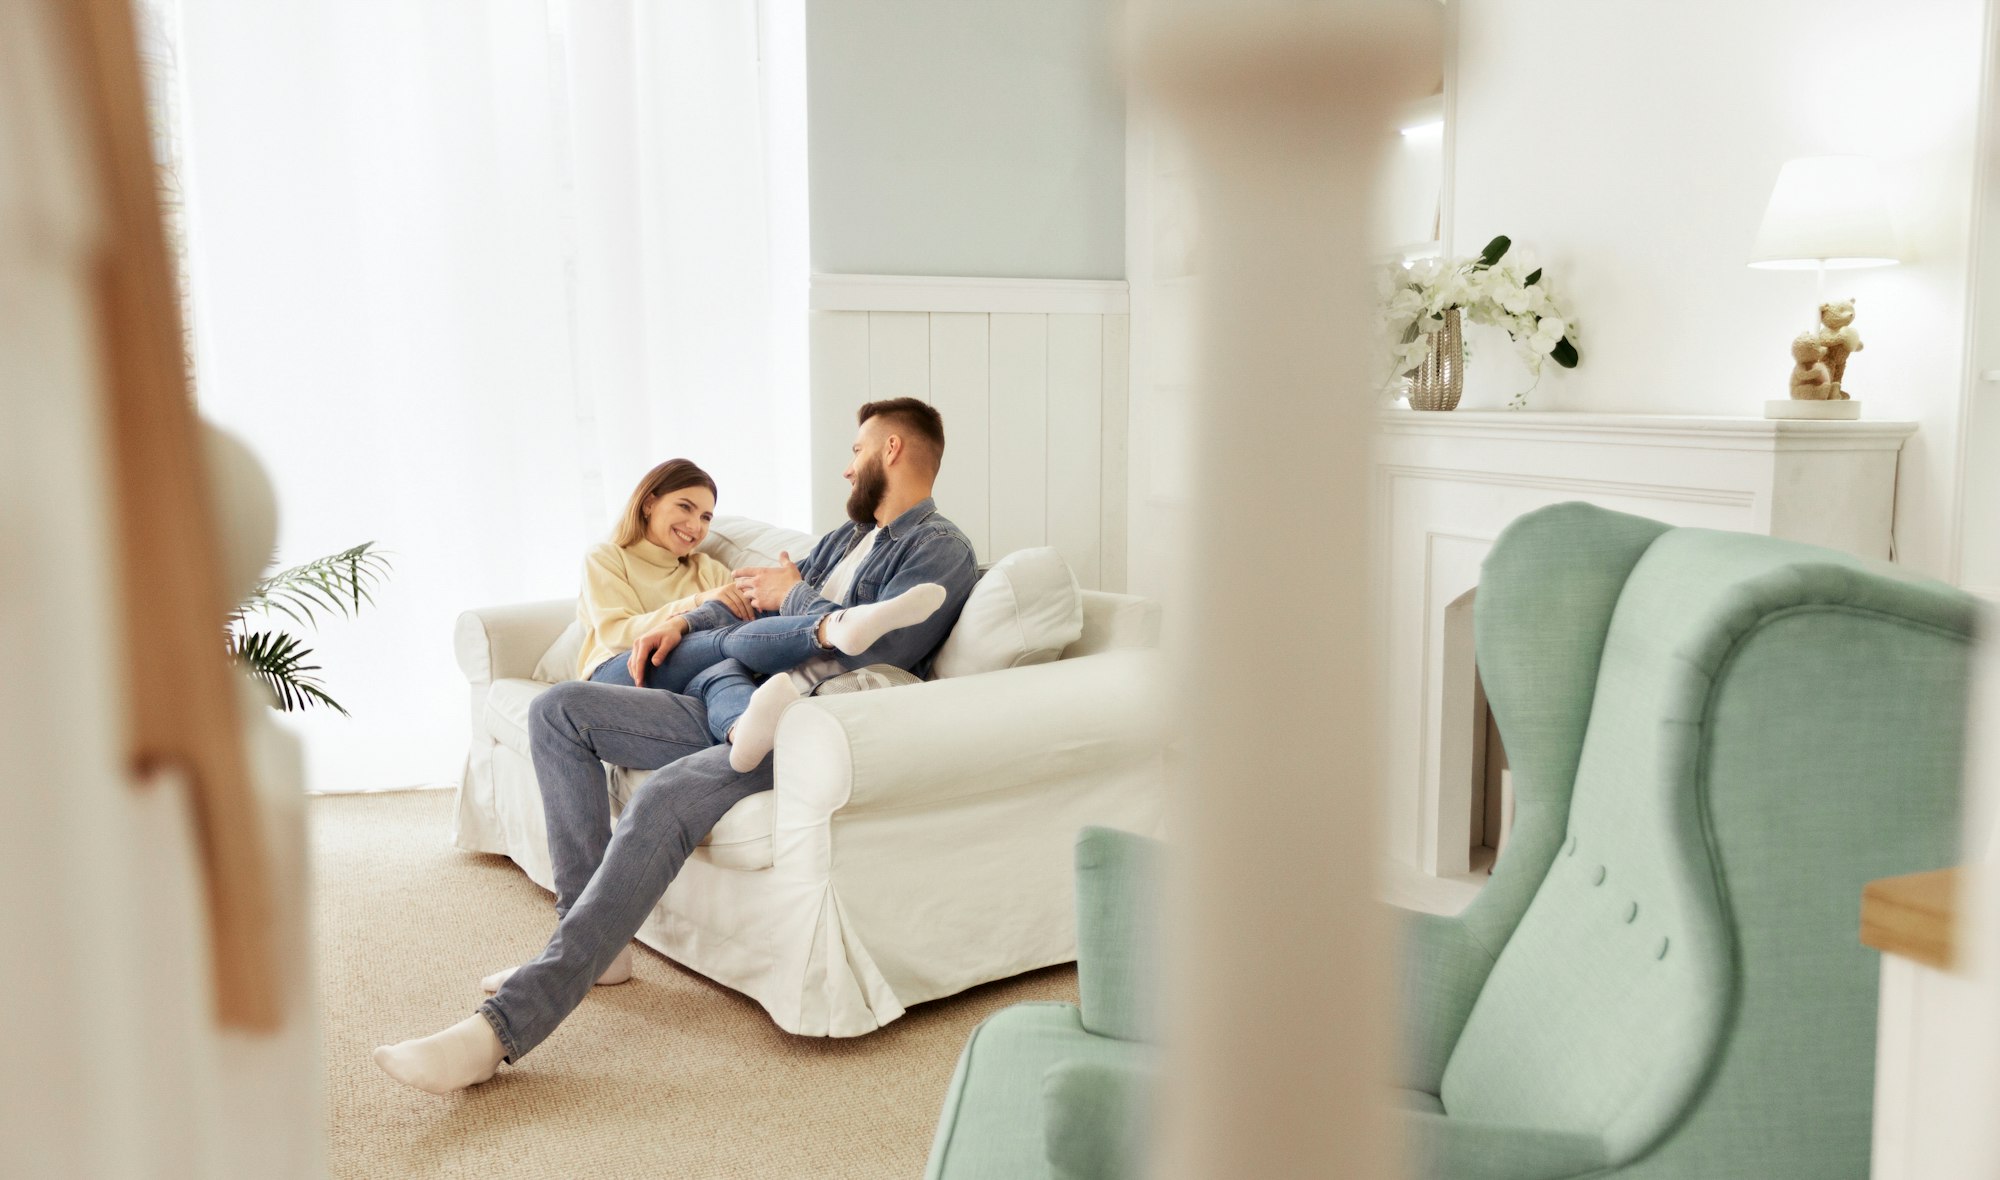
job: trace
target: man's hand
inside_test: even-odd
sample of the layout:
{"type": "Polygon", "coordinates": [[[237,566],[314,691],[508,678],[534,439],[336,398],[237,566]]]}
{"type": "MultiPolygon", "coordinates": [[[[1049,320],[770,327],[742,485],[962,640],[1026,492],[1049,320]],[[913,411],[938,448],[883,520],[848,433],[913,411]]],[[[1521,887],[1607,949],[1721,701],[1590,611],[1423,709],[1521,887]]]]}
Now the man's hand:
{"type": "Polygon", "coordinates": [[[747,621],[756,618],[756,610],[750,603],[748,596],[735,583],[729,583],[704,593],[701,597],[702,601],[720,601],[739,619],[747,621]]]}
{"type": "Polygon", "coordinates": [[[791,588],[803,580],[801,573],[785,551],[780,553],[780,565],[772,567],[747,567],[735,571],[735,584],[758,610],[778,611],[791,588]]]}
{"type": "Polygon", "coordinates": [[[644,674],[650,666],[659,666],[686,634],[686,620],[680,616],[676,616],[661,626],[641,636],[636,640],[628,658],[628,674],[635,685],[645,686],[644,674]]]}

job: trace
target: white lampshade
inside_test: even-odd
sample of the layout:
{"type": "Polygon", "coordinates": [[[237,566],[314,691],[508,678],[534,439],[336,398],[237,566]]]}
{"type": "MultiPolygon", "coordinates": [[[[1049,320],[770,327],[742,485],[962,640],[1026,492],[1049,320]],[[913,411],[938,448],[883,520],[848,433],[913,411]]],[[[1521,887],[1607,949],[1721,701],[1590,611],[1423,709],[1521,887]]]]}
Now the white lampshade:
{"type": "Polygon", "coordinates": [[[1749,266],[1772,269],[1837,269],[1892,265],[1902,261],[1890,216],[1885,186],[1875,162],[1865,157],[1835,156],[1794,159],[1783,166],[1772,192],[1749,266]]]}

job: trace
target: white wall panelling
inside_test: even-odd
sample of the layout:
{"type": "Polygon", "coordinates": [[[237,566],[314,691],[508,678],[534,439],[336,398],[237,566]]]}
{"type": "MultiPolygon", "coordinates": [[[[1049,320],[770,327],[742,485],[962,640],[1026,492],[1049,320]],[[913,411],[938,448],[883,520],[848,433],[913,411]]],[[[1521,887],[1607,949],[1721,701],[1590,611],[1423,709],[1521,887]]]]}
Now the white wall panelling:
{"type": "Polygon", "coordinates": [[[1047,542],[1049,437],[1047,413],[1048,357],[1048,316],[1027,314],[1002,314],[989,317],[991,467],[998,486],[989,485],[989,517],[995,555],[1047,542]]]}
{"type": "Polygon", "coordinates": [[[863,401],[900,396],[922,397],[938,407],[945,420],[948,449],[936,492],[940,508],[967,532],[984,563],[1024,547],[1051,545],[1060,550],[1086,588],[1124,589],[1126,578],[1128,322],[1123,283],[820,276],[815,279],[812,319],[815,529],[827,529],[843,518],[844,486],[838,478],[848,462],[856,409],[863,401]]]}
{"type": "Polygon", "coordinates": [[[929,317],[921,312],[868,312],[868,388],[870,401],[911,396],[928,400],[930,378],[929,317]]]}
{"type": "Polygon", "coordinates": [[[811,285],[812,310],[835,311],[867,311],[1060,313],[1122,315],[1129,311],[1128,285],[1123,280],[1054,280],[838,274],[814,274],[811,285]]]}
{"type": "Polygon", "coordinates": [[[1103,422],[1104,316],[1052,315],[1047,317],[1048,388],[1046,405],[1047,487],[1046,535],[1049,543],[1068,556],[1081,584],[1094,587],[1100,584],[1103,422]]]}
{"type": "Polygon", "coordinates": [[[870,324],[868,314],[832,315],[813,313],[810,324],[812,519],[815,530],[822,531],[845,519],[846,488],[839,476],[845,471],[856,430],[855,411],[870,398],[870,324]]]}
{"type": "Polygon", "coordinates": [[[935,489],[939,503],[952,506],[947,513],[966,533],[980,554],[992,553],[988,506],[990,471],[989,346],[987,314],[946,312],[927,315],[930,332],[930,367],[929,400],[942,414],[947,428],[947,456],[935,489]]]}
{"type": "Polygon", "coordinates": [[[1130,320],[1128,315],[1105,316],[1103,349],[1104,369],[1102,445],[1103,455],[1101,519],[1105,522],[1101,537],[1101,575],[1105,589],[1126,590],[1128,582],[1130,446],[1130,320]]]}
{"type": "Polygon", "coordinates": [[[1766,533],[1880,558],[1887,557],[1898,453],[1915,425],[1895,422],[1776,422],[1763,419],[1573,413],[1460,412],[1432,414],[1398,411],[1383,415],[1377,462],[1378,502],[1386,548],[1384,610],[1389,697],[1385,792],[1390,854],[1436,875],[1465,874],[1471,845],[1472,767],[1445,763],[1474,749],[1474,743],[1447,740],[1442,730],[1446,711],[1447,610],[1478,581],[1480,562],[1503,527],[1525,512],[1561,501],[1580,500],[1681,525],[1766,533]]]}

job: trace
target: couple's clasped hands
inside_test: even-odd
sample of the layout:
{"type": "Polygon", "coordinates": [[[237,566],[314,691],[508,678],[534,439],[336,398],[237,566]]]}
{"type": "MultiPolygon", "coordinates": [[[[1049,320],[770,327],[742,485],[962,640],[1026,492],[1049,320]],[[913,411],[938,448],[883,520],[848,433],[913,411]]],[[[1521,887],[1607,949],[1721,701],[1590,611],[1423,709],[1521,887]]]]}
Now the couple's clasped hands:
{"type": "MultiPolygon", "coordinates": [[[[787,552],[781,552],[779,565],[767,567],[747,567],[734,571],[733,582],[702,594],[702,602],[720,601],[738,618],[747,621],[755,618],[758,611],[778,611],[791,588],[804,579],[787,552]]],[[[644,684],[643,673],[648,665],[659,666],[686,634],[687,625],[684,616],[675,616],[662,625],[636,639],[628,659],[628,673],[635,684],[644,684]]]]}

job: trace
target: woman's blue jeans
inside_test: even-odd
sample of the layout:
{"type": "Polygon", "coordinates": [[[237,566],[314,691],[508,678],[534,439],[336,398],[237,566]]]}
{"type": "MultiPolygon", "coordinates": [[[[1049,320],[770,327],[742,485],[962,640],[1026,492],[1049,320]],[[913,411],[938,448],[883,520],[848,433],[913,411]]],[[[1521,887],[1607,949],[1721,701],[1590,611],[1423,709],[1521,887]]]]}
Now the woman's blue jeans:
{"type": "MultiPolygon", "coordinates": [[[[795,668],[825,651],[816,640],[819,615],[771,615],[687,634],[659,666],[645,668],[639,686],[695,696],[705,707],[710,732],[716,741],[723,741],[746,708],[756,685],[763,677],[795,668]]],[[[599,665],[588,678],[594,683],[635,687],[627,668],[628,653],[621,653],[599,665]]]]}

